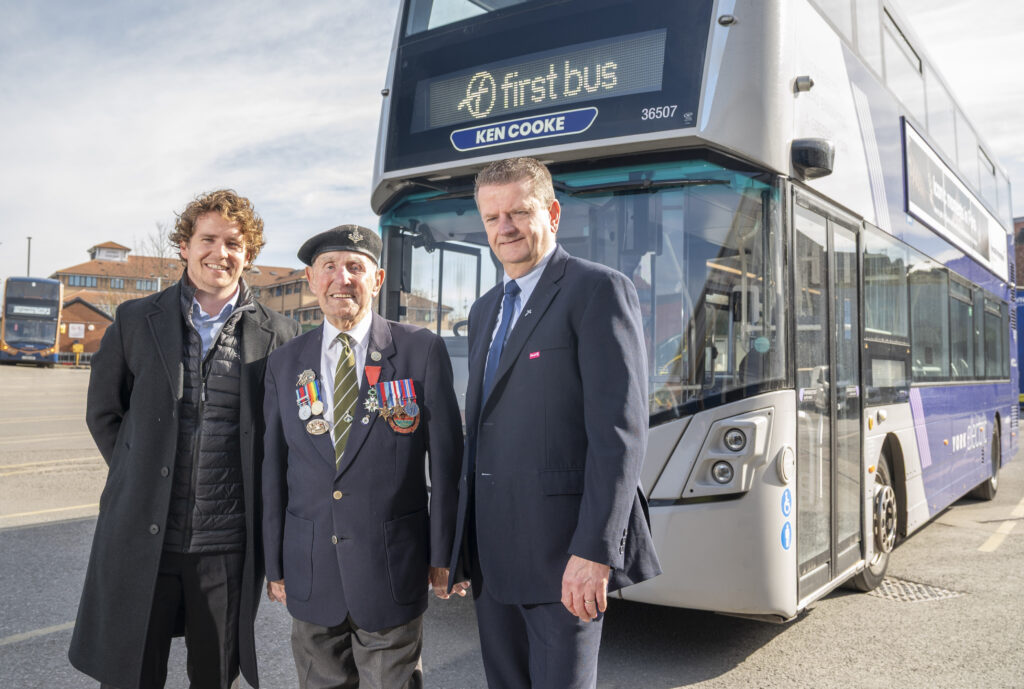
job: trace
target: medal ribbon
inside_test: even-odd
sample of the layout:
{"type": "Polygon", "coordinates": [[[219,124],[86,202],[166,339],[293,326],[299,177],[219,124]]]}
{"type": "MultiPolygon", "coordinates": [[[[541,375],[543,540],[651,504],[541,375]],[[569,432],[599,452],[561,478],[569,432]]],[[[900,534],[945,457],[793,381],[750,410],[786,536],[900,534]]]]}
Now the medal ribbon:
{"type": "Polygon", "coordinates": [[[365,366],[364,369],[366,378],[370,387],[374,387],[377,385],[381,370],[381,366],[365,366]]]}
{"type": "Polygon", "coordinates": [[[400,382],[402,386],[404,394],[403,397],[403,405],[408,402],[415,401],[416,397],[415,390],[411,379],[404,379],[400,382]]]}

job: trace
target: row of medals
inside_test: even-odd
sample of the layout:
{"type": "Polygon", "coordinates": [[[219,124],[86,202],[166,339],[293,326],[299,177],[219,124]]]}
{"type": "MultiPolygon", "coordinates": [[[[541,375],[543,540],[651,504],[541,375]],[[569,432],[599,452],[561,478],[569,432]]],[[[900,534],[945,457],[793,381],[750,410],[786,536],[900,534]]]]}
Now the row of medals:
{"type": "MultiPolygon", "coordinates": [[[[406,401],[402,404],[384,406],[379,403],[376,386],[372,386],[368,392],[367,399],[363,402],[366,409],[369,413],[378,412],[381,417],[388,419],[401,414],[414,418],[419,412],[418,404],[414,401],[406,401]]],[[[311,419],[311,416],[320,416],[324,410],[324,403],[319,399],[309,404],[299,403],[298,417],[303,421],[309,421],[306,425],[307,432],[315,435],[319,435],[327,431],[329,427],[324,419],[311,419]]],[[[299,376],[298,385],[302,386],[315,382],[315,374],[310,370],[306,370],[299,376]]],[[[353,417],[347,413],[342,419],[346,423],[352,423],[353,417]]],[[[370,423],[370,416],[366,415],[360,420],[364,426],[370,423]]]]}
{"type": "MultiPolygon", "coordinates": [[[[410,417],[414,417],[418,415],[420,410],[418,404],[412,400],[407,400],[402,403],[389,406],[381,405],[379,401],[376,386],[369,388],[367,399],[363,402],[366,409],[369,413],[378,412],[381,417],[389,419],[397,415],[405,415],[410,417]]],[[[368,423],[368,417],[364,417],[363,423],[368,423]]]]}
{"type": "MultiPolygon", "coordinates": [[[[324,403],[318,399],[311,403],[297,402],[299,407],[298,414],[300,420],[307,421],[306,426],[307,432],[313,435],[321,435],[325,433],[329,430],[329,426],[326,420],[321,418],[309,418],[312,416],[320,416],[324,411],[324,403]]],[[[315,375],[312,370],[307,369],[300,374],[298,378],[297,386],[301,387],[315,382],[315,375]]]]}

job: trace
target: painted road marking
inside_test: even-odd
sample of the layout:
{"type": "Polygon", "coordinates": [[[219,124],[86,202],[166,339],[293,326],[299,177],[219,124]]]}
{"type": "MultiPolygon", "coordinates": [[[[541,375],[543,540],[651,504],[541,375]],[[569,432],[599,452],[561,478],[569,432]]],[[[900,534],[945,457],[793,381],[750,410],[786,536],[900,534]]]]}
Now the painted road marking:
{"type": "Polygon", "coordinates": [[[33,416],[21,418],[12,418],[0,420],[0,425],[5,424],[16,424],[34,423],[48,421],[79,420],[84,420],[84,412],[83,414],[52,416],[33,416]]]}
{"type": "Polygon", "coordinates": [[[71,629],[75,626],[74,621],[56,625],[6,637],[0,638],[0,647],[13,644],[54,633],[71,629]]]}
{"type": "Polygon", "coordinates": [[[88,504],[67,507],[55,508],[33,511],[9,514],[0,515],[0,519],[7,519],[23,517],[73,510],[89,508],[98,508],[98,503],[94,503],[88,504]]]}
{"type": "Polygon", "coordinates": [[[106,468],[106,465],[101,463],[102,457],[79,458],[70,460],[52,460],[44,462],[30,463],[19,465],[0,465],[0,478],[16,475],[48,472],[62,470],[85,469],[106,468]],[[6,469],[15,469],[10,471],[6,469]]]}
{"type": "Polygon", "coordinates": [[[60,434],[42,435],[20,437],[0,439],[0,445],[4,445],[33,442],[41,442],[49,440],[61,439],[79,436],[90,436],[89,432],[84,432],[64,433],[60,434]]]}
{"type": "Polygon", "coordinates": [[[28,467],[34,467],[38,466],[90,461],[101,460],[103,456],[97,455],[92,456],[51,460],[14,464],[0,464],[0,471],[11,469],[18,469],[28,467]]]}
{"type": "Polygon", "coordinates": [[[1016,525],[1016,520],[1024,518],[1024,499],[1023,497],[1012,512],[1009,520],[1005,520],[995,532],[977,549],[982,552],[991,552],[995,551],[1012,531],[1016,525]]]}

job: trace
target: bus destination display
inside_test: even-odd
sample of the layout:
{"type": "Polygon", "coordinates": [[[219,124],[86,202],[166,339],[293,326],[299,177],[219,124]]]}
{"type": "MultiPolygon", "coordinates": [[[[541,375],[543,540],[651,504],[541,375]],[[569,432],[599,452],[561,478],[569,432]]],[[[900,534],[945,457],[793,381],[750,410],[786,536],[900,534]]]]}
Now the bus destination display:
{"type": "Polygon", "coordinates": [[[650,5],[641,12],[623,0],[566,0],[549,3],[531,2],[503,17],[499,10],[458,25],[421,32],[403,39],[396,54],[393,91],[387,110],[388,132],[383,167],[385,171],[407,170],[453,160],[469,160],[478,155],[580,145],[584,142],[683,130],[696,126],[714,1],[704,0],[650,5]]]}
{"type": "Polygon", "coordinates": [[[498,117],[515,115],[532,110],[606,98],[661,90],[665,57],[666,29],[595,41],[522,57],[443,76],[418,84],[411,129],[414,132],[498,117]]]}

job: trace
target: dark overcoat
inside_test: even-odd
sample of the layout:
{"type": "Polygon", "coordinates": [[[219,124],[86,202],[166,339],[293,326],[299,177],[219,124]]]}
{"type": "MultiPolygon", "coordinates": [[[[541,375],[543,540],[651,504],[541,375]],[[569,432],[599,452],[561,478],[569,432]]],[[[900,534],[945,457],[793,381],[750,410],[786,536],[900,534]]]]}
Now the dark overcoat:
{"type": "Polygon", "coordinates": [[[461,418],[453,386],[452,366],[443,339],[426,329],[388,321],[373,313],[364,370],[350,435],[339,465],[329,433],[311,434],[297,412],[296,387],[300,374],[309,370],[321,381],[322,326],[294,340],[271,355],[266,378],[266,457],[264,465],[264,530],[267,579],[284,579],[288,611],[297,619],[324,626],[339,625],[349,615],[362,630],[377,631],[409,622],[427,610],[428,566],[445,567],[452,548],[458,475],[463,445],[461,418]],[[380,382],[411,380],[420,410],[418,425],[400,433],[384,418],[365,406],[374,376],[380,382]],[[428,512],[427,470],[431,480],[428,512]],[[429,469],[425,470],[425,457],[429,453],[429,469]]]}
{"type": "MultiPolygon", "coordinates": [[[[91,553],[69,653],[71,665],[102,682],[127,689],[138,686],[151,606],[155,589],[173,483],[180,403],[183,393],[184,320],[182,315],[180,282],[158,293],[122,304],[92,360],[86,415],[89,429],[109,469],[100,504],[91,553]]],[[[241,671],[252,686],[258,686],[253,625],[262,589],[263,575],[259,478],[261,473],[263,425],[261,410],[265,364],[270,351],[298,335],[299,325],[256,302],[255,310],[243,312],[235,332],[240,334],[240,442],[247,534],[238,631],[241,671]]]]}
{"type": "Polygon", "coordinates": [[[469,375],[466,410],[466,451],[462,467],[455,547],[452,555],[450,584],[465,573],[474,576],[474,595],[479,595],[478,577],[481,573],[491,596],[501,603],[522,605],[559,602],[564,569],[571,554],[611,566],[609,591],[650,579],[661,572],[650,532],[647,503],[638,483],[648,432],[646,352],[636,288],[623,274],[598,264],[573,257],[558,245],[504,345],[489,398],[481,400],[484,369],[503,293],[501,283],[486,293],[472,307],[469,320],[469,375]],[[475,532],[475,563],[467,555],[467,533],[475,532]]]}

